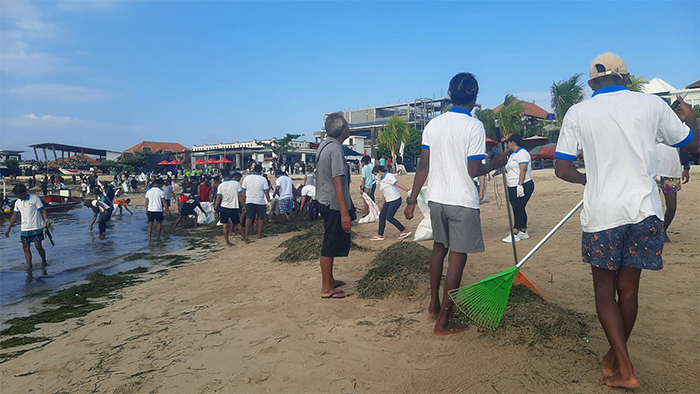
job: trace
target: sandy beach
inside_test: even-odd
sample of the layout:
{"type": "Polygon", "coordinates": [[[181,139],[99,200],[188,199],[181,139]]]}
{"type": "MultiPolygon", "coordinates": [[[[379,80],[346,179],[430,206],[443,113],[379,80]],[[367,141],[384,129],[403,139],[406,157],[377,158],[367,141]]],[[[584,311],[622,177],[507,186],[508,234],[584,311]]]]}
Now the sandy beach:
{"type": "MultiPolygon", "coordinates": [[[[552,302],[590,317],[590,337],[579,340],[558,340],[530,346],[505,332],[488,333],[474,326],[462,334],[439,338],[432,333],[433,321],[428,317],[427,278],[418,296],[408,299],[393,297],[383,300],[361,299],[355,294],[344,300],[323,300],[319,298],[320,272],[317,260],[291,264],[274,261],[282,250],[277,246],[295,233],[265,238],[246,245],[237,237],[235,246],[210,253],[204,258],[121,292],[122,298],[82,318],[46,325],[32,335],[48,336],[53,340],[1,365],[1,393],[47,392],[178,393],[320,392],[449,393],[577,392],[582,393],[619,392],[601,384],[600,359],[607,349],[607,342],[595,316],[590,268],[580,262],[580,225],[577,214],[524,267],[524,272],[552,302]]],[[[641,280],[639,317],[629,344],[632,361],[641,383],[640,393],[697,392],[700,385],[700,213],[696,196],[700,195],[700,166],[692,167],[691,180],[678,195],[678,212],[668,234],[673,241],[664,249],[665,267],[661,272],[644,272],[641,280]]],[[[557,180],[550,168],[533,172],[536,189],[528,207],[530,238],[516,244],[522,256],[582,198],[582,187],[557,180]]],[[[511,246],[500,241],[509,231],[500,180],[489,184],[489,202],[481,208],[486,253],[470,255],[462,284],[472,283],[513,265],[511,246]]],[[[388,225],[385,242],[369,242],[378,224],[353,225],[356,243],[369,249],[361,251],[353,250],[348,258],[336,260],[335,277],[348,283],[345,290],[351,293],[377,251],[397,241],[398,230],[388,225]]],[[[422,215],[409,222],[403,218],[403,206],[398,217],[413,232],[422,215]]],[[[410,188],[413,174],[398,176],[399,181],[410,188]]],[[[218,249],[224,245],[220,235],[210,241],[218,249]]],[[[356,194],[360,180],[354,175],[352,188],[356,194]]],[[[359,195],[353,195],[356,206],[361,207],[359,195]]],[[[429,249],[433,242],[422,242],[429,249]]]]}

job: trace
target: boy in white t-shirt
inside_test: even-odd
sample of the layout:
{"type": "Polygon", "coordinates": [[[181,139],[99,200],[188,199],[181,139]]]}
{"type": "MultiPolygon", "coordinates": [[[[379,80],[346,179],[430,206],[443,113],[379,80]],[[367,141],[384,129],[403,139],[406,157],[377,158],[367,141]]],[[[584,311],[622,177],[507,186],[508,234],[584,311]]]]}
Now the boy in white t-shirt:
{"type": "Polygon", "coordinates": [[[657,171],[656,142],[698,151],[698,126],[692,109],[680,99],[681,117],[692,130],[685,126],[661,98],[629,91],[626,86],[631,81],[626,64],[618,56],[608,52],[597,57],[591,64],[589,85],[594,91],[593,97],[570,108],[564,118],[556,150],[555,172],[558,177],[572,183],[579,183],[585,185],[583,210],[581,214],[583,262],[591,264],[597,314],[611,347],[602,360],[603,383],[610,386],[632,388],[640,386],[628,354],[627,343],[637,316],[639,281],[642,269],[658,270],[663,267],[662,253],[664,244],[662,226],[663,209],[654,179],[657,171]],[[571,164],[582,150],[587,174],[582,174],[571,164]]]}
{"type": "Polygon", "coordinates": [[[28,268],[31,272],[32,266],[32,255],[30,246],[33,243],[42,260],[42,264],[47,264],[46,255],[42,243],[44,236],[44,222],[48,220],[47,214],[44,208],[43,202],[36,196],[28,194],[26,190],[26,186],[21,183],[13,187],[13,194],[18,198],[14,204],[14,211],[4,237],[9,238],[11,229],[21,214],[21,235],[20,239],[22,244],[28,268]]]}
{"type": "Polygon", "coordinates": [[[436,335],[446,335],[460,332],[467,328],[449,321],[454,302],[448,297],[448,291],[459,287],[468,253],[478,253],[484,250],[481,228],[478,191],[471,178],[483,175],[506,164],[506,153],[500,153],[487,165],[482,164],[486,151],[486,134],[482,123],[469,112],[474,108],[479,90],[477,79],[471,73],[459,73],[451,79],[448,92],[453,103],[452,109],[430,121],[423,133],[421,157],[415,176],[411,195],[408,199],[404,214],[408,220],[413,219],[416,201],[429,173],[428,198],[434,239],[430,273],[431,297],[428,313],[437,319],[434,329],[436,335]],[[449,267],[445,278],[442,304],[439,295],[444,260],[449,251],[449,267]]]}

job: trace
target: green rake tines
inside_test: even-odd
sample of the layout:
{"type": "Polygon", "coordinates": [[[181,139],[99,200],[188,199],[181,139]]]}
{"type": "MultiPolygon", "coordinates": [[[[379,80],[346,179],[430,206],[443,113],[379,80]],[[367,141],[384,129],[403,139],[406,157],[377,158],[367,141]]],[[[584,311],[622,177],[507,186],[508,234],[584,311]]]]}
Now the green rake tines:
{"type": "Polygon", "coordinates": [[[536,244],[534,248],[513,267],[468,286],[448,291],[450,297],[458,308],[477,324],[494,331],[499,326],[507,303],[514,279],[520,268],[554,233],[584,204],[581,200],[565,217],[536,244]]]}
{"type": "Polygon", "coordinates": [[[460,288],[454,289],[449,291],[449,295],[457,307],[478,325],[493,330],[497,329],[501,321],[518,268],[514,267],[482,280],[474,284],[460,288]]]}

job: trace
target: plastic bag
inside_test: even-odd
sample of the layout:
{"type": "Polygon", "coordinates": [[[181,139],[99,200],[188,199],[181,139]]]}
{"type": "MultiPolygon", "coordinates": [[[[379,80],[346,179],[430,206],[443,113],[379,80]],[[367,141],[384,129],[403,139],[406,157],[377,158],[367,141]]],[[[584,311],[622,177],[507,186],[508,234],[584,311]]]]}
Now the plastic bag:
{"type": "Polygon", "coordinates": [[[214,210],[214,205],[210,202],[201,202],[200,204],[204,210],[202,213],[199,209],[196,210],[197,214],[197,224],[207,224],[212,223],[216,221],[214,210]]]}
{"type": "Polygon", "coordinates": [[[360,218],[358,221],[359,224],[371,223],[375,222],[379,219],[380,211],[377,205],[366,193],[362,192],[362,197],[365,203],[369,206],[369,210],[364,217],[360,218]]]}
{"type": "Polygon", "coordinates": [[[419,196],[417,200],[417,204],[420,210],[424,217],[417,227],[414,237],[414,241],[423,241],[432,239],[433,235],[430,217],[430,209],[428,205],[427,187],[423,187],[419,196]]]}

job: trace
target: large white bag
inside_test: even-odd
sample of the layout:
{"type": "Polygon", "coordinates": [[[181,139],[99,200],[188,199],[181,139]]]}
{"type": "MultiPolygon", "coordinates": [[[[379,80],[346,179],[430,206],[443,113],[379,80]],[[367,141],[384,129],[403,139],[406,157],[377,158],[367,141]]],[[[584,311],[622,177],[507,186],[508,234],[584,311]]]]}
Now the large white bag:
{"type": "Polygon", "coordinates": [[[428,205],[427,187],[425,185],[421,190],[421,192],[417,200],[417,204],[420,210],[424,217],[422,221],[419,224],[415,232],[414,241],[422,241],[429,240],[433,238],[433,234],[432,229],[430,218],[430,209],[428,205]]]}
{"type": "Polygon", "coordinates": [[[359,224],[371,223],[375,222],[379,219],[380,211],[377,205],[366,193],[362,192],[362,197],[365,202],[369,207],[369,212],[363,217],[358,220],[359,224]]]}
{"type": "Polygon", "coordinates": [[[214,210],[214,204],[210,202],[201,202],[200,204],[204,210],[204,213],[197,209],[197,224],[207,224],[212,223],[216,221],[214,210]]]}

